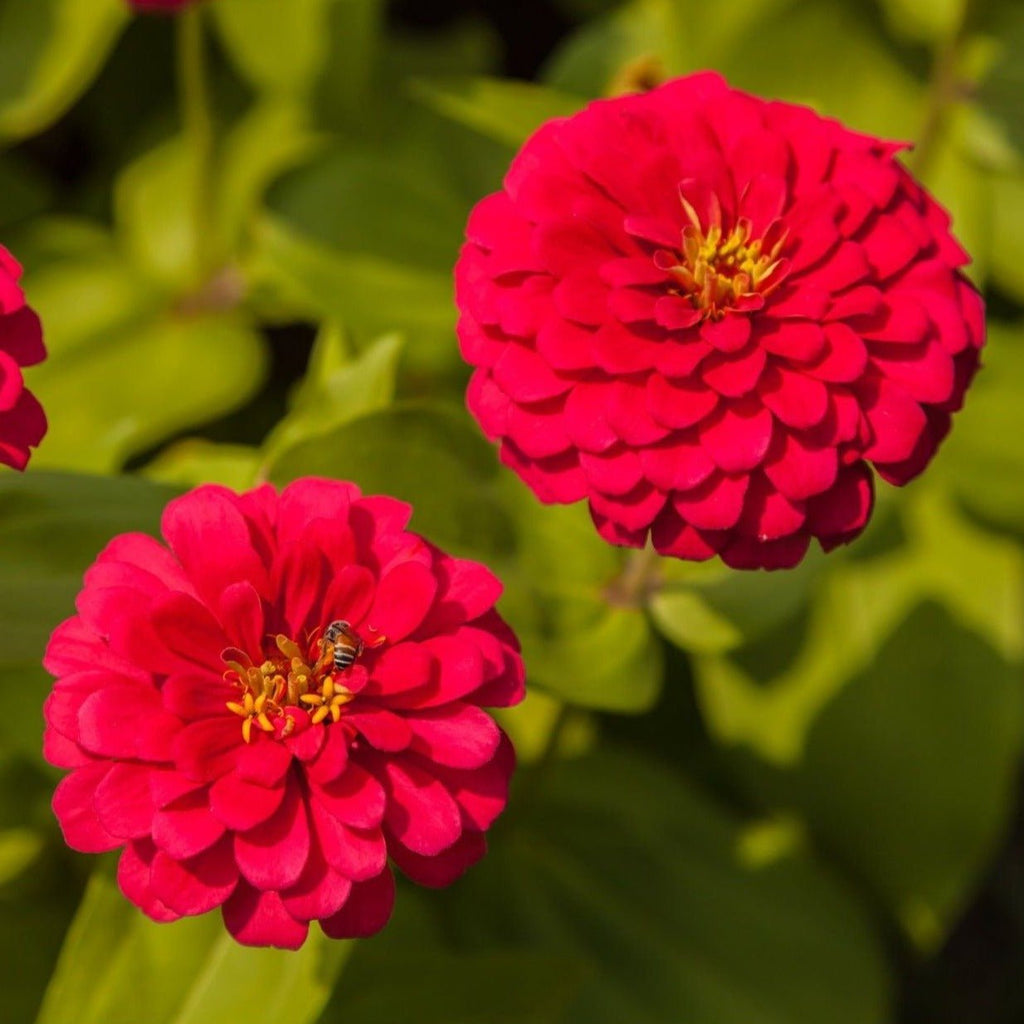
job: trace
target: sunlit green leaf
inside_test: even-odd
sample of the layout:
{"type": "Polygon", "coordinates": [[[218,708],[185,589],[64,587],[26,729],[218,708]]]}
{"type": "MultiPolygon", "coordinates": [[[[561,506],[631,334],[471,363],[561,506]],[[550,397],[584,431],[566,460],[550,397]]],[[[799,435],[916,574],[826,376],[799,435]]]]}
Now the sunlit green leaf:
{"type": "Polygon", "coordinates": [[[109,479],[33,472],[24,476],[0,475],[0,580],[0,635],[6,637],[0,655],[0,690],[4,695],[5,714],[0,717],[0,738],[6,746],[39,758],[42,726],[40,703],[51,682],[40,663],[52,628],[74,612],[74,598],[80,588],[83,571],[114,534],[131,530],[155,531],[161,510],[173,491],[131,479],[109,479]]]}
{"type": "Polygon", "coordinates": [[[166,299],[114,250],[94,249],[87,257],[59,260],[26,274],[25,285],[31,301],[45,322],[49,359],[32,371],[31,386],[51,415],[49,431],[35,465],[101,471],[117,469],[131,455],[181,429],[213,418],[243,402],[262,381],[266,356],[264,343],[241,314],[198,308],[166,309],[166,299]]]}
{"type": "Polygon", "coordinates": [[[405,403],[359,417],[326,433],[295,444],[274,454],[267,467],[269,479],[282,483],[305,475],[323,475],[357,482],[365,493],[384,493],[411,502],[414,512],[412,527],[441,546],[484,556],[507,549],[512,544],[512,526],[496,497],[495,488],[499,470],[494,453],[461,412],[424,404],[405,403]]]}
{"type": "Polygon", "coordinates": [[[448,931],[464,949],[519,948],[582,959],[592,970],[563,1021],[582,1024],[657,1024],[684,1019],[689,1024],[847,1024],[881,1024],[888,1019],[888,983],[879,948],[865,915],[850,896],[811,860],[784,848],[752,864],[740,823],[697,794],[679,778],[639,757],[605,749],[600,756],[557,764],[494,843],[490,855],[452,891],[452,912],[445,917],[448,931]]]}
{"type": "Polygon", "coordinates": [[[542,506],[523,487],[504,482],[516,513],[518,543],[513,561],[499,566],[507,589],[500,607],[520,637],[530,680],[561,699],[587,707],[633,713],[651,708],[661,688],[663,671],[662,653],[638,598],[616,596],[614,584],[624,571],[626,559],[598,536],[584,506],[542,506]]]}
{"type": "Polygon", "coordinates": [[[155,458],[146,464],[143,473],[148,479],[173,486],[190,487],[203,483],[218,483],[238,491],[248,489],[255,484],[261,460],[260,451],[254,446],[215,443],[198,437],[174,443],[166,448],[155,458]]]}
{"type": "Polygon", "coordinates": [[[251,283],[264,300],[291,310],[293,316],[338,320],[369,338],[400,329],[408,337],[410,357],[435,368],[449,367],[459,359],[454,338],[455,313],[450,270],[431,269],[354,250],[343,250],[316,243],[292,231],[283,221],[268,218],[259,226],[251,261],[246,269],[251,283]]]}
{"type": "Polygon", "coordinates": [[[517,147],[540,125],[551,118],[567,116],[579,110],[583,103],[576,97],[560,93],[554,90],[528,83],[482,77],[443,79],[419,79],[414,86],[414,95],[431,108],[494,139],[517,147]]]}
{"type": "Polygon", "coordinates": [[[300,951],[249,948],[238,944],[227,932],[217,912],[165,925],[154,924],[122,896],[113,882],[101,873],[94,874],[68,936],[36,1024],[138,1024],[143,1006],[146,1024],[212,1024],[219,1021],[242,1020],[256,1024],[304,1024],[315,1021],[328,997],[334,978],[351,950],[351,944],[329,940],[316,928],[300,951]]]}
{"type": "Polygon", "coordinates": [[[0,7],[0,138],[18,138],[36,133],[52,123],[84,90],[102,65],[128,17],[128,9],[123,0],[6,0],[0,7]]]}
{"type": "Polygon", "coordinates": [[[352,362],[334,367],[330,366],[331,350],[337,344],[341,329],[325,324],[312,354],[310,374],[295,397],[290,411],[279,423],[264,445],[263,460],[273,462],[277,455],[294,446],[328,434],[342,424],[387,407],[394,394],[397,366],[402,344],[400,337],[392,335],[379,339],[352,362]]]}

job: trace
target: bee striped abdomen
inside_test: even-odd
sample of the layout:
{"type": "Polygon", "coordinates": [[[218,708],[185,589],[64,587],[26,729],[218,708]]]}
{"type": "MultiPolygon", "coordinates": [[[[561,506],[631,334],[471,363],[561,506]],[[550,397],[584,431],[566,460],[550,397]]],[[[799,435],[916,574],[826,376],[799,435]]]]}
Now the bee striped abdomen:
{"type": "Polygon", "coordinates": [[[361,654],[364,646],[362,640],[353,632],[349,623],[344,620],[338,620],[331,623],[324,632],[324,639],[333,645],[333,666],[335,671],[342,671],[349,668],[361,654]]]}

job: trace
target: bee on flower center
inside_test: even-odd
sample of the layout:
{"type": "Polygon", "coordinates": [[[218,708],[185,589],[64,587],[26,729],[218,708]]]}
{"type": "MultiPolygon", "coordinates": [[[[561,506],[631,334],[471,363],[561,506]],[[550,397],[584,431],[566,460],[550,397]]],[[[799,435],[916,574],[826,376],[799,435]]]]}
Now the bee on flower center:
{"type": "Polygon", "coordinates": [[[333,664],[335,671],[342,671],[350,667],[362,653],[365,645],[352,629],[350,623],[344,620],[337,620],[330,623],[323,634],[325,642],[333,645],[333,664]]]}

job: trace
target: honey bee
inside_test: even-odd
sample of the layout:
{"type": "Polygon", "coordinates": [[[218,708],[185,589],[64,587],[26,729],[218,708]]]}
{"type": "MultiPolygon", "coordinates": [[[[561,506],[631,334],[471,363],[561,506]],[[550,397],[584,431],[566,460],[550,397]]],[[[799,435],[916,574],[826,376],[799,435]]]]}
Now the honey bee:
{"type": "Polygon", "coordinates": [[[350,623],[344,620],[336,620],[329,624],[324,633],[324,641],[333,645],[333,664],[334,670],[339,672],[349,668],[362,653],[365,645],[352,629],[350,623]]]}

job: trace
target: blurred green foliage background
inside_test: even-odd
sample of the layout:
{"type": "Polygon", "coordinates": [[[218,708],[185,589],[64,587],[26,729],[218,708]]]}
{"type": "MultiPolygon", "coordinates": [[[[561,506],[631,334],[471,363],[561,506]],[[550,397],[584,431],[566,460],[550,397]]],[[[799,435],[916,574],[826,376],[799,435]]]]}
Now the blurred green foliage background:
{"type": "Polygon", "coordinates": [[[27,475],[0,474],[0,1020],[46,1024],[556,1024],[1008,1024],[1024,1019],[1024,319],[1024,4],[1010,0],[592,0],[388,5],[381,0],[210,0],[200,8],[212,114],[174,84],[196,41],[180,18],[130,17],[123,0],[0,0],[0,238],[26,265],[25,290],[44,320],[50,357],[27,381],[49,411],[51,428],[27,475]],[[866,132],[919,142],[911,161],[953,216],[991,310],[985,367],[934,466],[904,492],[883,490],[871,530],[850,548],[784,573],[733,573],[717,565],[663,564],[653,587],[636,594],[621,586],[629,556],[600,542],[583,508],[542,508],[497,461],[461,404],[467,373],[455,348],[451,272],[469,207],[498,184],[514,149],[536,125],[636,80],[711,67],[758,94],[807,103],[866,132]],[[38,663],[50,629],[70,613],[83,570],[112,533],[155,526],[173,492],[209,479],[239,488],[313,473],[343,477],[414,502],[414,527],[441,545],[492,564],[508,585],[502,609],[523,640],[532,696],[504,718],[523,765],[489,858],[447,892],[401,891],[393,924],[378,938],[355,945],[312,938],[298,954],[235,946],[215,915],[161,927],[149,922],[115,891],[110,862],[67,852],[47,806],[56,775],[40,758],[41,706],[50,682],[38,663]]]}

